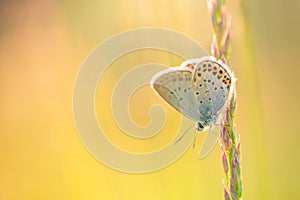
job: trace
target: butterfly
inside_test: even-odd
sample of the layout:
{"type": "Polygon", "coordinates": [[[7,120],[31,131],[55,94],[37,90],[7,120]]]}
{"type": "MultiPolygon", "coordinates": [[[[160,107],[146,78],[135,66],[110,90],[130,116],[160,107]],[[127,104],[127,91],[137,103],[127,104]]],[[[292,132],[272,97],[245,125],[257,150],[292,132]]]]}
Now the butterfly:
{"type": "Polygon", "coordinates": [[[161,71],[154,75],[150,82],[151,86],[159,96],[163,98],[167,103],[187,117],[196,122],[196,130],[198,131],[211,130],[220,118],[223,110],[227,103],[229,98],[232,94],[236,79],[233,73],[226,64],[212,56],[205,56],[200,58],[185,60],[180,66],[171,68],[161,71]]]}

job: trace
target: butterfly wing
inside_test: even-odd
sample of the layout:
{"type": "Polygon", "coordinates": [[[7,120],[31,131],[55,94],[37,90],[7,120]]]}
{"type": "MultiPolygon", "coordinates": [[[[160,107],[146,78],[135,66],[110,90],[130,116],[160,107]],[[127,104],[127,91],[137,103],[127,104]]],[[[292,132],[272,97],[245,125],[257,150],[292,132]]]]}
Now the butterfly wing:
{"type": "Polygon", "coordinates": [[[192,77],[192,85],[197,94],[200,93],[196,97],[199,104],[199,111],[207,118],[211,117],[215,120],[217,118],[224,107],[228,99],[228,97],[232,91],[233,84],[235,80],[234,75],[226,65],[222,63],[218,59],[218,61],[213,57],[203,57],[195,68],[192,77]]]}
{"type": "Polygon", "coordinates": [[[173,107],[179,111],[186,116],[195,121],[199,121],[201,113],[198,111],[199,104],[195,97],[193,89],[191,83],[192,74],[196,63],[190,62],[185,62],[179,67],[175,67],[164,70],[158,73],[152,78],[151,83],[152,88],[167,102],[173,107]]]}

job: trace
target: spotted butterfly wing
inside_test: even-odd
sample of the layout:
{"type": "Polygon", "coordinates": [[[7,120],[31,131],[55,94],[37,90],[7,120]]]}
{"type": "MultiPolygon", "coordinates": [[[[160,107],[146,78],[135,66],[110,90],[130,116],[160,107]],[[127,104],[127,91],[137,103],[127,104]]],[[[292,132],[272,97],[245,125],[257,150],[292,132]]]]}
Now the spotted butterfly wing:
{"type": "Polygon", "coordinates": [[[152,88],[167,102],[173,107],[183,114],[188,117],[194,121],[198,121],[201,114],[198,109],[194,109],[200,106],[194,94],[194,90],[191,84],[192,76],[196,63],[192,60],[188,60],[190,61],[183,62],[182,66],[169,68],[158,73],[152,78],[151,83],[152,88]]]}
{"type": "Polygon", "coordinates": [[[203,118],[199,121],[207,122],[211,127],[215,123],[217,119],[227,102],[228,98],[232,92],[233,88],[233,84],[235,80],[234,76],[230,69],[223,63],[219,60],[217,60],[213,57],[202,57],[199,61],[193,72],[192,79],[192,85],[195,92],[196,98],[199,103],[199,110],[203,118]]]}

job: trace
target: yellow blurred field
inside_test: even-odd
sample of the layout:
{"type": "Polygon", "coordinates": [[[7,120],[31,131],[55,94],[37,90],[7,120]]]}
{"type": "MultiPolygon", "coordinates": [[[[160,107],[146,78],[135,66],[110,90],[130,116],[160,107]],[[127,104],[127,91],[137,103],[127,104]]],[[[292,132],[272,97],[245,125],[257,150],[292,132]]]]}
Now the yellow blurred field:
{"type": "MultiPolygon", "coordinates": [[[[99,1],[2,1],[0,5],[0,143],[0,200],[31,199],[107,199],[111,200],[156,199],[189,199],[223,199],[222,180],[223,176],[220,149],[217,145],[208,157],[203,160],[198,160],[198,149],[205,135],[198,136],[195,151],[190,148],[181,158],[168,167],[155,172],[143,174],[129,174],[110,169],[93,158],[83,146],[75,129],[72,110],[72,93],[77,74],[81,65],[92,49],[109,37],[124,31],[145,27],[157,27],[171,29],[192,38],[200,44],[209,52],[212,32],[206,1],[197,0],[149,1],[128,0],[99,1]]],[[[300,68],[297,59],[299,54],[300,38],[299,14],[300,4],[297,0],[285,1],[247,1],[227,0],[227,6],[233,22],[232,45],[230,65],[237,77],[238,110],[236,114],[237,132],[241,134],[244,199],[299,199],[300,195],[298,187],[300,160],[300,152],[297,148],[300,138],[298,127],[300,106],[299,80],[300,68]]],[[[107,135],[115,144],[130,151],[142,152],[155,150],[169,141],[174,135],[180,115],[157,97],[149,87],[143,87],[132,97],[129,107],[133,119],[139,126],[149,123],[148,109],[154,103],[160,103],[165,106],[168,114],[167,124],[162,133],[148,140],[139,140],[123,135],[114,124],[107,96],[111,95],[114,85],[124,73],[142,62],[156,62],[172,66],[182,63],[182,58],[166,52],[148,49],[131,53],[118,59],[104,75],[98,86],[95,96],[96,115],[99,121],[104,121],[107,135]]]]}

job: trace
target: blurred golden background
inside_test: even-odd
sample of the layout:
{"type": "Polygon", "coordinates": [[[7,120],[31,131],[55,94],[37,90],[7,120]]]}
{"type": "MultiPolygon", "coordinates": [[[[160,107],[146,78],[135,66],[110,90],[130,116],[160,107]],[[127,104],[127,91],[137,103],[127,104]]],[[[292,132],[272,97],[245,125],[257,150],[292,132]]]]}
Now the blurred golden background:
{"type": "MultiPolygon", "coordinates": [[[[0,134],[0,199],[140,199],[223,199],[222,179],[223,171],[220,156],[220,150],[217,145],[209,156],[203,160],[198,160],[197,149],[203,139],[203,133],[197,139],[196,150],[189,149],[180,159],[167,168],[147,174],[128,174],[113,170],[101,164],[88,153],[82,144],[74,126],[72,111],[72,95],[74,83],[81,64],[95,46],[114,34],[140,27],[158,27],[171,29],[191,37],[209,51],[212,31],[206,0],[140,1],[136,0],[90,1],[38,1],[29,0],[25,1],[0,1],[0,93],[1,119],[0,134]]],[[[300,80],[297,76],[300,72],[298,58],[300,42],[300,2],[296,0],[270,0],[262,1],[232,0],[227,2],[228,13],[232,16],[233,26],[232,40],[233,42],[230,66],[237,76],[238,108],[236,116],[237,132],[241,134],[244,199],[295,199],[300,198],[298,182],[300,178],[300,152],[297,148],[300,139],[299,124],[300,99],[299,90],[300,80]]],[[[106,96],[110,94],[114,83],[127,71],[140,63],[139,58],[143,57],[143,62],[157,62],[172,66],[182,63],[181,58],[159,51],[147,50],[132,53],[117,60],[99,83],[96,95],[96,111],[103,108],[105,112],[97,112],[98,121],[104,121],[109,137],[116,144],[134,151],[153,150],[171,139],[173,132],[176,128],[179,114],[161,101],[147,86],[133,96],[130,105],[132,116],[137,124],[144,125],[150,122],[147,111],[153,103],[161,103],[166,107],[169,118],[167,129],[155,138],[140,143],[124,136],[116,128],[107,105],[106,96]]]]}

